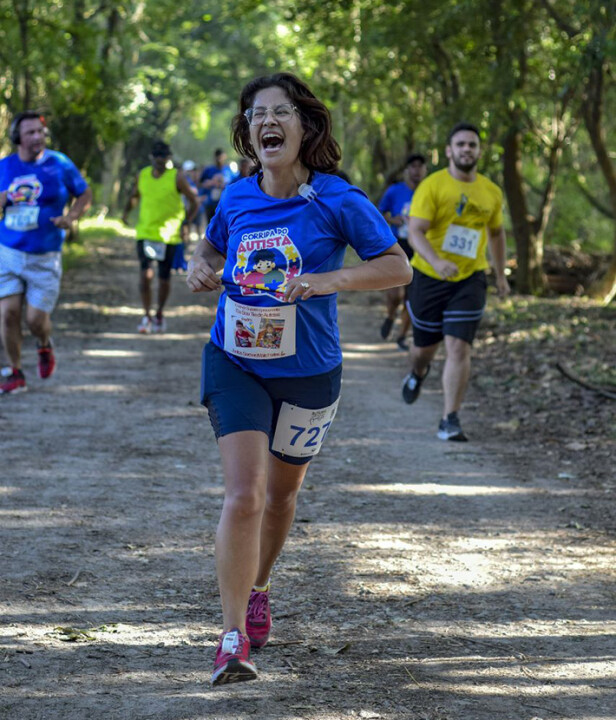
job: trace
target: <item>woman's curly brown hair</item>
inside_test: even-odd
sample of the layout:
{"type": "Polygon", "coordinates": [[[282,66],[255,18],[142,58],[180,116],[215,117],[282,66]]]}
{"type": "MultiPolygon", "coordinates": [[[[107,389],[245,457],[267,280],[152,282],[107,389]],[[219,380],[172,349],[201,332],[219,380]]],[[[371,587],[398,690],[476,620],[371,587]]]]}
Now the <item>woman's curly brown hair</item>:
{"type": "Polygon", "coordinates": [[[277,73],[273,75],[258,77],[246,84],[241,93],[239,101],[239,112],[233,117],[231,140],[234,148],[242,156],[249,157],[256,165],[252,173],[260,171],[261,165],[250,140],[250,126],[243,112],[252,106],[257,92],[272,87],[280,87],[288,96],[292,104],[296,106],[305,134],[300,147],[299,158],[302,164],[309,170],[330,173],[336,172],[341,156],[340,147],[331,134],[331,116],[326,106],[316,98],[308,86],[292,73],[277,73]]]}

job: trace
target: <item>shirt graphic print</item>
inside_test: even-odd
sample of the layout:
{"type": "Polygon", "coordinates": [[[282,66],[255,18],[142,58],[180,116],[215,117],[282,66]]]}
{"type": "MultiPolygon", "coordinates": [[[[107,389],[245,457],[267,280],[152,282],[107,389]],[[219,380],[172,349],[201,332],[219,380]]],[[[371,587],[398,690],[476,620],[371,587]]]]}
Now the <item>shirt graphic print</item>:
{"type": "Polygon", "coordinates": [[[43,190],[43,185],[37,176],[32,174],[16,177],[10,184],[7,192],[7,196],[10,201],[15,204],[20,203],[25,203],[29,205],[35,205],[43,190]]]}
{"type": "Polygon", "coordinates": [[[242,237],[237,251],[236,262],[232,274],[235,284],[239,286],[242,295],[265,294],[283,303],[288,281],[301,273],[302,259],[298,249],[291,238],[287,227],[280,227],[257,232],[245,233],[242,237]]]}

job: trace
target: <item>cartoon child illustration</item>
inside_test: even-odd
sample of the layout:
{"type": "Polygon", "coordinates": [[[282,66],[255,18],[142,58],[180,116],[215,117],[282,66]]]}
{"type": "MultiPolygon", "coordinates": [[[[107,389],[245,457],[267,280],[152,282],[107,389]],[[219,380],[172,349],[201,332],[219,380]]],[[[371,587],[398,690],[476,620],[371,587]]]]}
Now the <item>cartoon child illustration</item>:
{"type": "Polygon", "coordinates": [[[255,336],[253,332],[245,326],[243,322],[239,318],[236,322],[235,337],[235,343],[237,347],[252,347],[252,342],[255,336]]]}
{"type": "Polygon", "coordinates": [[[252,255],[250,259],[253,265],[253,269],[245,275],[242,283],[254,287],[272,290],[276,291],[285,281],[285,273],[277,267],[276,256],[272,250],[264,249],[255,251],[252,255]]]}

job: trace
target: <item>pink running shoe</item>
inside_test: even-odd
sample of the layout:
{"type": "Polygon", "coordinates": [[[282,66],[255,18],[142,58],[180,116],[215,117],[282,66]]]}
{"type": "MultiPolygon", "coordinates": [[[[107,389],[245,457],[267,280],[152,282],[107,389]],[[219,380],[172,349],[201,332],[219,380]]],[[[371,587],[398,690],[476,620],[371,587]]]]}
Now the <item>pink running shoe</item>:
{"type": "Polygon", "coordinates": [[[269,590],[263,591],[259,591],[253,590],[250,596],[247,610],[246,621],[246,630],[252,648],[261,648],[265,646],[268,641],[272,625],[269,601],[269,590]]]}
{"type": "Polygon", "coordinates": [[[211,679],[212,685],[219,685],[256,679],[257,671],[255,666],[250,659],[250,643],[247,637],[243,635],[239,629],[235,628],[220,635],[220,641],[216,653],[214,669],[211,679]]]}
{"type": "Polygon", "coordinates": [[[50,340],[47,345],[38,347],[38,376],[42,379],[49,378],[53,373],[56,366],[56,362],[52,344],[50,340]]]}

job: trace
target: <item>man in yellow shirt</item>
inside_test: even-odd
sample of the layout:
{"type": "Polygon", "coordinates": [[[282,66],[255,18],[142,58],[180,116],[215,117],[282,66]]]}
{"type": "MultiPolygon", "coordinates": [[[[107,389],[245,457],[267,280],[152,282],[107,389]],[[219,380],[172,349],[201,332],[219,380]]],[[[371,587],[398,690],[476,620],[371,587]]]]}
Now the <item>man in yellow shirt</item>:
{"type": "Polygon", "coordinates": [[[184,221],[190,223],[197,214],[199,207],[196,195],[183,172],[169,166],[172,154],[169,145],[161,141],[156,141],[151,150],[152,165],[141,169],[124,211],[123,220],[128,225],[128,214],[134,205],[139,202],[139,219],[136,227],[137,253],[140,264],[140,282],[139,287],[144,311],[144,315],[137,329],[139,333],[164,332],[166,328],[163,310],[170,293],[170,278],[173,261],[176,251],[181,242],[181,226],[184,221]],[[156,314],[151,316],[152,291],[151,286],[154,274],[151,264],[154,259],[158,262],[158,302],[156,314]],[[187,199],[188,206],[185,210],[182,195],[187,199]]]}
{"type": "Polygon", "coordinates": [[[459,122],[450,132],[446,148],[448,167],[432,174],[421,183],[413,196],[409,221],[409,239],[415,252],[411,264],[415,270],[407,299],[413,326],[413,346],[411,350],[411,372],[403,379],[402,398],[409,404],[416,401],[440,342],[444,340],[446,356],[443,372],[444,409],[437,435],[442,440],[466,441],[458,416],[470,376],[472,343],[484,309],[486,297],[486,283],[485,270],[488,266],[486,250],[489,245],[499,296],[504,297],[510,292],[505,273],[506,244],[502,212],[503,195],[500,189],[476,170],[480,154],[479,130],[473,125],[459,122]]]}

